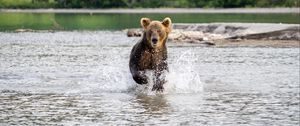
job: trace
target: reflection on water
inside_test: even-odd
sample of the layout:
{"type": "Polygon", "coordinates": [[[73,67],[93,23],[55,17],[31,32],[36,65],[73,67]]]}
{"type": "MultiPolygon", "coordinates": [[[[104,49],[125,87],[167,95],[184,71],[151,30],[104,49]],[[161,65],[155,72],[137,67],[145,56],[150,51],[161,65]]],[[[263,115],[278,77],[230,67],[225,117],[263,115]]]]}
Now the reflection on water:
{"type": "Polygon", "coordinates": [[[265,125],[299,125],[299,87],[299,48],[242,47],[236,48],[232,47],[224,48],[189,46],[183,46],[179,47],[172,43],[168,43],[170,73],[168,75],[168,81],[165,93],[159,94],[137,91],[142,86],[138,86],[132,81],[128,67],[128,57],[130,50],[137,38],[128,38],[121,32],[96,31],[98,32],[66,32],[44,33],[0,33],[0,125],[153,125],[265,125]]]}
{"type": "Polygon", "coordinates": [[[168,107],[169,107],[167,103],[167,101],[164,97],[164,95],[151,95],[141,94],[137,94],[136,98],[136,102],[140,104],[146,111],[142,113],[145,114],[163,114],[167,113],[168,107]]]}

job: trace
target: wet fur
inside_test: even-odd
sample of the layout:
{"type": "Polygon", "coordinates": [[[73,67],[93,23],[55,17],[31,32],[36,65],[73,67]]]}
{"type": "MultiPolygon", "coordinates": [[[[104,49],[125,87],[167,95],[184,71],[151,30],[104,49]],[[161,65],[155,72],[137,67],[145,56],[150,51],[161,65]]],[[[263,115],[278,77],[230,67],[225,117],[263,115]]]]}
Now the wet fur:
{"type": "MultiPolygon", "coordinates": [[[[152,90],[155,91],[163,91],[163,84],[166,82],[164,76],[162,75],[164,71],[168,71],[167,56],[167,50],[166,43],[167,37],[170,31],[169,27],[164,27],[159,29],[164,31],[164,33],[160,35],[157,45],[157,46],[153,47],[149,41],[151,40],[152,34],[147,34],[153,29],[146,27],[145,28],[142,38],[137,44],[135,44],[131,51],[129,65],[132,76],[136,83],[141,84],[146,84],[148,83],[150,78],[145,75],[146,70],[152,70],[154,73],[154,78],[152,78],[154,83],[152,90]]],[[[161,25],[159,21],[154,21],[151,25],[161,25]]],[[[144,22],[141,21],[143,26],[144,22]]]]}

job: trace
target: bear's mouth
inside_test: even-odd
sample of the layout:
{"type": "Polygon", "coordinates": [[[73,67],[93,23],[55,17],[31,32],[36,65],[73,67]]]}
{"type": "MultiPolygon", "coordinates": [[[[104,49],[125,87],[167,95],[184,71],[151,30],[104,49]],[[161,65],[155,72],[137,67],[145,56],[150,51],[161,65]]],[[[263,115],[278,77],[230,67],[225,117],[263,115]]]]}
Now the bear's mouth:
{"type": "Polygon", "coordinates": [[[156,44],[152,43],[152,47],[154,48],[157,46],[157,42],[156,44]]]}

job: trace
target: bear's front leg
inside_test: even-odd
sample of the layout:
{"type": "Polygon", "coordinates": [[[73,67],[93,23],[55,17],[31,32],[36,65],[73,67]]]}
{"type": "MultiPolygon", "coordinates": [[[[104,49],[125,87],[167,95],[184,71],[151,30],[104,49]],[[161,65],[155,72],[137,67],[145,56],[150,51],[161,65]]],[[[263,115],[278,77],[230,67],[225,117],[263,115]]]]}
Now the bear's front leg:
{"type": "Polygon", "coordinates": [[[152,90],[152,91],[163,92],[164,88],[163,85],[166,83],[165,76],[163,73],[163,71],[155,71],[155,76],[153,81],[154,83],[152,90]]]}
{"type": "Polygon", "coordinates": [[[136,83],[141,84],[147,84],[148,82],[148,78],[145,74],[145,73],[140,71],[136,71],[135,73],[134,71],[133,78],[134,79],[136,83]]]}

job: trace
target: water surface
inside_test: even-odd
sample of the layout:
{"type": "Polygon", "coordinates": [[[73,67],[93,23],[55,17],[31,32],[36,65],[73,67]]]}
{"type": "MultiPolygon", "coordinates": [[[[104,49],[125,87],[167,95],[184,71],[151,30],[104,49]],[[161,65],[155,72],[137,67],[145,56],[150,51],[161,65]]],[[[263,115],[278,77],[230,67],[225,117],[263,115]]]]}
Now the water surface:
{"type": "Polygon", "coordinates": [[[204,47],[197,45],[180,45],[168,42],[170,73],[166,75],[168,82],[165,86],[166,90],[164,94],[156,94],[150,91],[146,87],[138,86],[134,83],[129,72],[128,59],[131,48],[139,38],[127,38],[124,32],[97,31],[91,32],[86,31],[80,32],[72,32],[36,33],[0,33],[0,125],[74,125],[78,124],[85,125],[163,125],[284,125],[299,126],[299,48],[244,47],[228,47],[224,48],[210,47],[204,47]]]}

